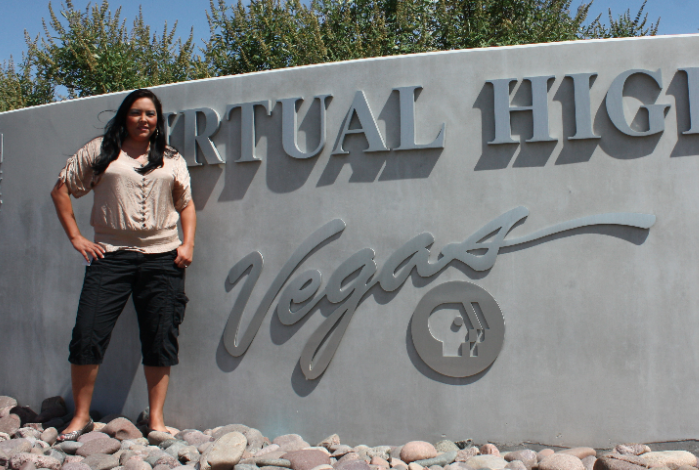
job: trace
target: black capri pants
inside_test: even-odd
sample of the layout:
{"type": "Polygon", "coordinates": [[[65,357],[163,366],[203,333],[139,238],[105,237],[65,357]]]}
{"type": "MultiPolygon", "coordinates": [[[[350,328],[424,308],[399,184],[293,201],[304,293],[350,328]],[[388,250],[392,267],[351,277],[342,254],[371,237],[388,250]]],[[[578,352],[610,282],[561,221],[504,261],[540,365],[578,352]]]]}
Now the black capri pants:
{"type": "Polygon", "coordinates": [[[184,318],[186,304],[188,300],[184,292],[185,270],[173,264],[177,254],[176,250],[164,253],[149,254],[133,251],[121,250],[105,253],[103,259],[94,259],[86,271],[70,347],[69,362],[76,365],[101,364],[115,324],[131,294],[137,314],[143,358],[142,363],[147,366],[170,366],[178,364],[178,346],[179,326],[184,318]]]}

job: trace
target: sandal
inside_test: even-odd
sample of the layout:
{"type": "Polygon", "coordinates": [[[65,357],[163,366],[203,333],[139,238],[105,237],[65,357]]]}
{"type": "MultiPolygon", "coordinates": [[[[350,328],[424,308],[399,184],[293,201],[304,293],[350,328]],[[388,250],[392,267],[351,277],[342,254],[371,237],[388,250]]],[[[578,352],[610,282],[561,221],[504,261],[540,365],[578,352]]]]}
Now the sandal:
{"type": "Polygon", "coordinates": [[[60,434],[57,438],[57,442],[77,441],[80,436],[93,430],[94,426],[94,422],[91,418],[90,420],[82,429],[67,433],[60,434]]]}

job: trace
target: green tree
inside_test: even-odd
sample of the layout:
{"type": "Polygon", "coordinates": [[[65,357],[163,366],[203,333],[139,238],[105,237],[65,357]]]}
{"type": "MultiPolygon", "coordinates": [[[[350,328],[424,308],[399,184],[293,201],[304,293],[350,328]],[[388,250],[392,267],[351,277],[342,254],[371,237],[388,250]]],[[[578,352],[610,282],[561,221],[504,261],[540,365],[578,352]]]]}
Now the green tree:
{"type": "Polygon", "coordinates": [[[653,35],[657,33],[657,24],[646,27],[647,15],[643,17],[644,3],[633,21],[628,11],[615,20],[611,13],[609,26],[602,23],[600,17],[585,25],[591,2],[582,4],[573,15],[570,11],[571,0],[313,0],[309,6],[301,5],[298,0],[251,0],[247,8],[239,1],[236,7],[227,6],[224,0],[219,0],[217,5],[211,0],[211,12],[208,16],[211,36],[203,51],[209,75],[225,75],[316,63],[380,56],[467,48],[486,47],[595,38],[653,35]]]}
{"type": "Polygon", "coordinates": [[[0,112],[48,103],[53,101],[55,92],[54,85],[36,74],[36,59],[31,50],[23,56],[17,67],[11,57],[8,62],[0,64],[0,112]]]}
{"type": "Polygon", "coordinates": [[[36,58],[38,75],[52,84],[65,87],[68,91],[69,98],[101,94],[199,78],[201,74],[199,64],[194,56],[193,31],[184,43],[179,39],[175,40],[176,25],[169,31],[166,23],[162,35],[151,34],[150,26],[145,25],[141,11],[129,31],[125,22],[120,20],[120,7],[112,14],[107,0],[103,0],[100,5],[88,5],[84,12],[75,9],[71,0],[66,0],[60,12],[61,21],[49,3],[50,22],[43,21],[45,33],[40,43],[36,41],[28,44],[30,51],[36,58]]]}

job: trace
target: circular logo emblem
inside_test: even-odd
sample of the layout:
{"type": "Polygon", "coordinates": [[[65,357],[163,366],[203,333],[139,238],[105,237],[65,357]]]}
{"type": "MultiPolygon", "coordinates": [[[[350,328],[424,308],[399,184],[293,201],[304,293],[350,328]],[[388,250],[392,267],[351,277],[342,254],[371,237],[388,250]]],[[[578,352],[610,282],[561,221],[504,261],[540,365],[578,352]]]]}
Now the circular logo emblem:
{"type": "Polygon", "coordinates": [[[465,377],[474,375],[484,370],[494,362],[503,345],[505,326],[502,313],[494,298],[484,289],[472,283],[464,281],[452,281],[437,286],[425,294],[416,307],[411,320],[411,333],[413,344],[420,357],[430,368],[443,375],[454,377],[465,377]]]}

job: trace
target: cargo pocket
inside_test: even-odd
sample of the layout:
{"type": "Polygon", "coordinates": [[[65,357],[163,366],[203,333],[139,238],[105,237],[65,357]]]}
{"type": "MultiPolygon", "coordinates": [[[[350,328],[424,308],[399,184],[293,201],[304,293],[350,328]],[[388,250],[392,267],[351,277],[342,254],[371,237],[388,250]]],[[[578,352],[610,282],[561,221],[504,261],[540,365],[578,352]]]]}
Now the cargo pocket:
{"type": "Polygon", "coordinates": [[[178,326],[184,321],[186,305],[189,300],[187,296],[183,293],[177,293],[175,297],[174,314],[174,326],[178,326]]]}

